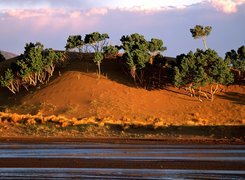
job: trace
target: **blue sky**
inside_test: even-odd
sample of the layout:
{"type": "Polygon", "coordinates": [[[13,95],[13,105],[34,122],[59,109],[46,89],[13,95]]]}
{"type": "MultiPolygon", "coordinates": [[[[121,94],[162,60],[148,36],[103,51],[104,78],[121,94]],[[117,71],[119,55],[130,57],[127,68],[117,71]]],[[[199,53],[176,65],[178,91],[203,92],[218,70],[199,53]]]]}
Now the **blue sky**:
{"type": "Polygon", "coordinates": [[[198,24],[206,26],[209,25],[214,28],[207,40],[208,48],[215,49],[222,57],[227,50],[236,49],[245,43],[245,0],[147,0],[49,0],[0,0],[0,49],[16,53],[22,53],[24,49],[25,43],[39,41],[47,47],[51,47],[55,49],[64,49],[67,37],[73,34],[79,34],[83,35],[96,31],[109,34],[111,44],[120,44],[120,39],[122,35],[126,35],[137,32],[145,36],[146,39],[157,38],[162,39],[168,49],[163,53],[168,56],[173,56],[203,47],[201,40],[194,40],[191,36],[189,29],[198,24]]]}

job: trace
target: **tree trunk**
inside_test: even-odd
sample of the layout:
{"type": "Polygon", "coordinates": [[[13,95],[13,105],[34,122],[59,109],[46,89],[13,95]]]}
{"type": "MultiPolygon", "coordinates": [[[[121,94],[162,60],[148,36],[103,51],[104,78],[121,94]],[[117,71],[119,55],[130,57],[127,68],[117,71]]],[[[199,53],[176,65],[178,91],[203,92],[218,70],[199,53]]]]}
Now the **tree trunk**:
{"type": "Polygon", "coordinates": [[[202,37],[202,39],[204,46],[205,50],[207,50],[206,40],[205,37],[202,37]]]}
{"type": "Polygon", "coordinates": [[[100,64],[101,63],[97,62],[98,70],[98,79],[100,79],[101,69],[100,68],[100,64]]]}
{"type": "Polygon", "coordinates": [[[133,66],[130,71],[130,73],[134,80],[135,83],[136,81],[136,68],[137,67],[133,66]]]}

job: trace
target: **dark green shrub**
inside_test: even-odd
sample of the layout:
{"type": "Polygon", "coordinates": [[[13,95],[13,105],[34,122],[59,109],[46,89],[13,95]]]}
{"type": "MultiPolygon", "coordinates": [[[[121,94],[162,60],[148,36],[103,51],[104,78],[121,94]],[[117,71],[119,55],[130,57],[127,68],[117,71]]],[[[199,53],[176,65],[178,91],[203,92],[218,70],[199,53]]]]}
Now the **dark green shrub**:
{"type": "Polygon", "coordinates": [[[232,49],[232,50],[226,53],[225,60],[226,62],[231,64],[232,68],[232,72],[234,73],[236,82],[241,84],[245,77],[245,46],[243,45],[236,51],[232,49]]]}
{"type": "MultiPolygon", "coordinates": [[[[206,85],[211,85],[210,94],[210,99],[213,100],[214,96],[218,89],[219,84],[225,85],[229,84],[233,82],[233,76],[230,70],[229,64],[220,57],[218,55],[214,50],[209,49],[205,51],[197,49],[196,53],[190,52],[186,55],[182,54],[181,56],[177,56],[176,60],[177,64],[174,68],[174,75],[173,82],[175,86],[180,87],[184,87],[188,89],[193,96],[195,93],[195,89],[199,88],[199,93],[203,93],[200,88],[206,85]]],[[[207,95],[204,96],[208,97],[207,95]]]]}

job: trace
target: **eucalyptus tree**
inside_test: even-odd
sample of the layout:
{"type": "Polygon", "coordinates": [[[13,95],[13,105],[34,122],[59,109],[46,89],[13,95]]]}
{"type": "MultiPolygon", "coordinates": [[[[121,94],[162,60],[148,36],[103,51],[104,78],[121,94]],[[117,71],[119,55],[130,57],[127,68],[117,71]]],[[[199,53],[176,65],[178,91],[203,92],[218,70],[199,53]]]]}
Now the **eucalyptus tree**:
{"type": "Polygon", "coordinates": [[[48,82],[54,71],[55,65],[58,61],[62,59],[63,54],[55,51],[51,49],[44,49],[44,47],[41,43],[37,42],[38,43],[30,43],[26,44],[24,53],[18,57],[17,61],[12,64],[10,68],[5,71],[0,78],[1,86],[6,87],[12,92],[14,93],[18,92],[21,86],[25,87],[28,91],[28,86],[35,86],[39,83],[44,84],[42,83],[48,82]]]}
{"type": "Polygon", "coordinates": [[[207,36],[211,33],[212,29],[212,27],[210,26],[203,27],[202,25],[197,25],[192,29],[190,29],[190,31],[192,35],[193,38],[196,39],[201,38],[203,42],[205,50],[207,50],[206,40],[206,36],[207,36]]]}
{"type": "Polygon", "coordinates": [[[107,39],[109,39],[109,35],[106,33],[101,34],[98,32],[92,32],[94,33],[87,34],[85,35],[84,42],[86,45],[90,46],[90,51],[93,52],[103,52],[103,48],[108,45],[107,39]]]}
{"type": "Polygon", "coordinates": [[[12,71],[13,70],[8,68],[0,78],[0,83],[2,87],[4,87],[8,88],[11,92],[15,94],[15,93],[19,91],[20,84],[18,79],[15,79],[14,72],[12,71]]]}
{"type": "Polygon", "coordinates": [[[94,53],[94,59],[93,59],[96,64],[98,68],[98,78],[100,78],[101,70],[101,66],[100,68],[103,58],[104,47],[108,45],[107,39],[109,39],[109,35],[106,33],[101,34],[98,32],[94,32],[90,34],[86,34],[84,39],[84,43],[89,51],[94,53]]]}

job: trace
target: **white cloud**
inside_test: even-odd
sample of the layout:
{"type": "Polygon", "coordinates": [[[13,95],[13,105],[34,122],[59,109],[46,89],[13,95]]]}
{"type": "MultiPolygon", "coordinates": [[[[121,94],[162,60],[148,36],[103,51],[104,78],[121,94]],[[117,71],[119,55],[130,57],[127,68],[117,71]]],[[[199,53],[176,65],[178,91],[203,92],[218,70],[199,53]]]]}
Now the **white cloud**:
{"type": "Polygon", "coordinates": [[[104,8],[93,8],[89,10],[84,14],[87,16],[100,15],[104,15],[108,13],[108,9],[104,8]]]}
{"type": "Polygon", "coordinates": [[[209,1],[212,5],[214,7],[218,10],[223,12],[226,13],[233,13],[237,12],[237,7],[240,5],[245,4],[245,0],[209,0],[209,1]]]}
{"type": "Polygon", "coordinates": [[[28,9],[37,10],[41,9],[52,8],[56,9],[63,8],[68,10],[77,9],[81,11],[92,11],[87,13],[88,15],[101,14],[103,15],[106,14],[106,10],[115,9],[126,11],[147,12],[162,11],[181,7],[182,9],[189,5],[202,2],[204,0],[170,0],[172,1],[166,0],[110,0],[71,0],[38,0],[40,1],[34,0],[0,0],[0,11],[4,9],[20,9],[24,10],[28,9]]]}
{"type": "Polygon", "coordinates": [[[51,16],[57,14],[62,14],[60,13],[65,12],[61,9],[51,9],[45,8],[47,9],[32,10],[28,9],[30,10],[16,9],[12,9],[7,11],[6,9],[5,14],[11,17],[14,17],[18,19],[25,19],[29,18],[38,17],[47,16],[45,17],[51,16]]]}
{"type": "Polygon", "coordinates": [[[80,17],[82,15],[80,11],[74,10],[76,11],[71,12],[70,14],[70,18],[75,18],[75,19],[80,17]]]}

